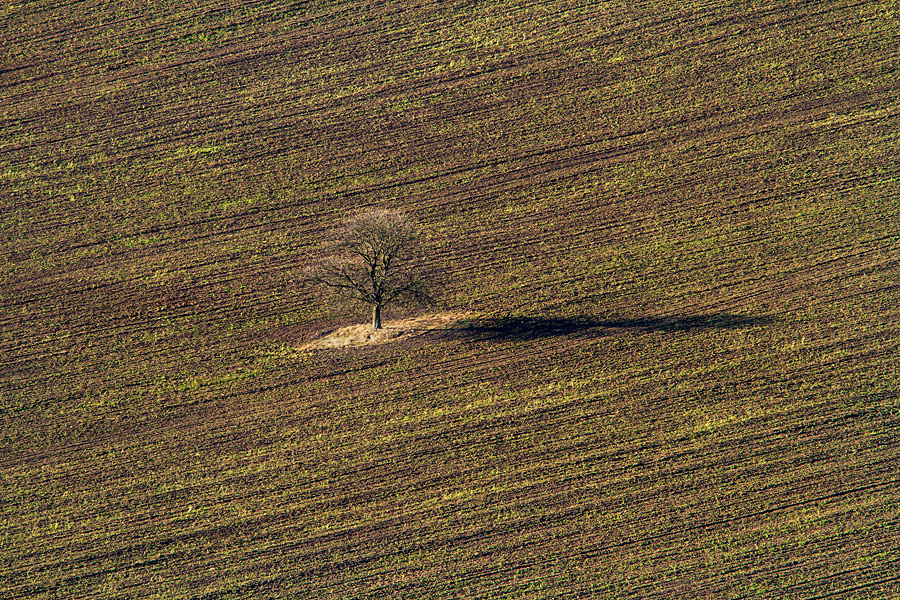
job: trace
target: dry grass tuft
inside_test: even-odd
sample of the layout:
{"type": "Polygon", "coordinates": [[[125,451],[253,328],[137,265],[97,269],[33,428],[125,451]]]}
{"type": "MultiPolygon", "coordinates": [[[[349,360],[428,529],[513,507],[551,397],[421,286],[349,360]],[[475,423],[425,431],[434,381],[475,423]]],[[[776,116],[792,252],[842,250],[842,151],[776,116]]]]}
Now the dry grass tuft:
{"type": "Polygon", "coordinates": [[[300,350],[313,350],[317,349],[354,347],[379,344],[407,339],[431,332],[446,330],[463,319],[470,317],[472,313],[460,311],[451,311],[405,319],[385,322],[381,330],[373,330],[370,323],[347,326],[325,334],[301,347],[300,350]]]}

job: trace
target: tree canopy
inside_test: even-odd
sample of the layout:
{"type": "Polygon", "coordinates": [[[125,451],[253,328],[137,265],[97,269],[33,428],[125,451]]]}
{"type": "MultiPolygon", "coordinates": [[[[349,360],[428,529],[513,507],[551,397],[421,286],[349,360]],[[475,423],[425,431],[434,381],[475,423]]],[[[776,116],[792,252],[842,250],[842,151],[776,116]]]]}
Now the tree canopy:
{"type": "Polygon", "coordinates": [[[418,225],[399,210],[369,209],[344,222],[330,245],[329,252],[311,269],[310,278],[343,296],[354,299],[372,307],[372,327],[381,329],[381,309],[398,300],[423,300],[428,298],[423,271],[421,267],[418,225]]]}

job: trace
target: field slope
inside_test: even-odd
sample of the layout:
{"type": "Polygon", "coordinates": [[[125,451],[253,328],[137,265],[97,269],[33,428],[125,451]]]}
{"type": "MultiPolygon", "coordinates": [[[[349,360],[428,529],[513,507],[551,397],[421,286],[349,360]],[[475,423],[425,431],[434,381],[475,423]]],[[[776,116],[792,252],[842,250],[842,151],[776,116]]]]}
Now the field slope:
{"type": "Polygon", "coordinates": [[[347,1],[113,4],[89,0],[75,3],[27,2],[0,6],[0,596],[20,598],[900,598],[900,161],[900,8],[894,0],[781,2],[347,1]],[[356,210],[372,206],[405,209],[425,226],[430,265],[443,276],[439,312],[467,315],[452,325],[378,345],[314,349],[305,345],[367,316],[321,302],[300,275],[327,231],[356,210]]]}

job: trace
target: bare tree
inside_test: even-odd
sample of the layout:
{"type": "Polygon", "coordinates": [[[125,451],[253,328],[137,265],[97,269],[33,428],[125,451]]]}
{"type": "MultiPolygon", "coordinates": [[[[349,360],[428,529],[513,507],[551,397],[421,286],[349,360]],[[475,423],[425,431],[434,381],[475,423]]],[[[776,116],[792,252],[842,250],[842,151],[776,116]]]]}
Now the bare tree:
{"type": "Polygon", "coordinates": [[[420,269],[418,247],[419,230],[416,224],[400,211],[392,210],[370,209],[345,222],[337,232],[329,254],[309,270],[310,279],[329,288],[342,296],[360,301],[372,307],[372,325],[374,329],[381,329],[381,311],[384,306],[399,300],[423,300],[428,299],[423,273],[420,269]]]}

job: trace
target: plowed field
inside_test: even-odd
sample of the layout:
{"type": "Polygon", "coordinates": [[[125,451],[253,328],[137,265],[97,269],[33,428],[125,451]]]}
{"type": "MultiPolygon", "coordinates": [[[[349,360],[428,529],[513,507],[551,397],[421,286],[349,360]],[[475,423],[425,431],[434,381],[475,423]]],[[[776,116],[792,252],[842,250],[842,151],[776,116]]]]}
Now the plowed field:
{"type": "MultiPolygon", "coordinates": [[[[12,598],[900,598],[900,70],[900,17],[897,2],[574,2],[565,0],[360,2],[110,3],[30,2],[0,7],[0,594],[12,598]],[[424,226],[429,267],[439,275],[439,305],[423,311],[469,315],[454,324],[384,344],[319,349],[305,345],[329,331],[367,321],[367,311],[325,304],[301,276],[326,233],[356,210],[372,206],[404,209],[424,226]]],[[[386,319],[420,317],[396,310],[386,319]]]]}

